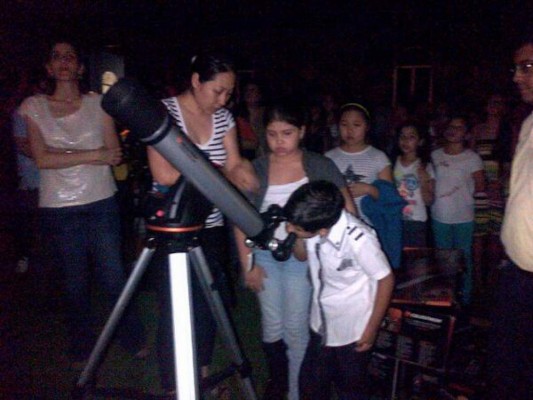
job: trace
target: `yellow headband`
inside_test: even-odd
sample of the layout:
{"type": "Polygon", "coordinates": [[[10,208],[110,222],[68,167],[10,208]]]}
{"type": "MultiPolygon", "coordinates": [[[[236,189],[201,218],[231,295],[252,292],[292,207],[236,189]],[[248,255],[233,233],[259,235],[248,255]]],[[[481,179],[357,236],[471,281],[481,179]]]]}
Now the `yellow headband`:
{"type": "Polygon", "coordinates": [[[358,103],[347,103],[343,105],[342,105],[340,109],[341,111],[346,108],[352,106],[357,108],[364,112],[366,116],[370,119],[370,114],[368,110],[362,105],[358,103]]]}

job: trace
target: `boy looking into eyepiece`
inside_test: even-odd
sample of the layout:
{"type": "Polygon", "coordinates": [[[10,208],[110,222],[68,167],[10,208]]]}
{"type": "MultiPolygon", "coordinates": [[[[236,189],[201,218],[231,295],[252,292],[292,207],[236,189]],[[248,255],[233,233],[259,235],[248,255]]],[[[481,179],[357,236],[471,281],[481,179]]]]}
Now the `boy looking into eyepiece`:
{"type": "Polygon", "coordinates": [[[310,323],[311,337],[300,372],[299,382],[301,399],[330,399],[330,387],[334,384],[339,400],[367,399],[366,371],[370,355],[369,351],[374,343],[381,322],[386,312],[394,285],[394,279],[387,259],[382,250],[375,232],[363,222],[344,210],[344,199],[337,186],[325,181],[315,181],[302,186],[291,195],[284,209],[287,220],[287,231],[299,236],[293,252],[298,259],[308,260],[313,288],[310,323]]]}

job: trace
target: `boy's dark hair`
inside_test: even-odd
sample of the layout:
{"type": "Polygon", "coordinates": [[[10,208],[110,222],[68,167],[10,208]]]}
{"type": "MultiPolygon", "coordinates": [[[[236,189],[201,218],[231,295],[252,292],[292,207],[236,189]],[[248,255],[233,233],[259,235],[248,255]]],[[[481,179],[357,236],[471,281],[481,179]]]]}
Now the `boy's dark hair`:
{"type": "Polygon", "coordinates": [[[284,208],[285,215],[290,223],[302,228],[308,232],[315,232],[321,229],[330,229],[339,219],[345,204],[343,195],[336,185],[328,181],[320,180],[305,184],[293,192],[284,208]]]}

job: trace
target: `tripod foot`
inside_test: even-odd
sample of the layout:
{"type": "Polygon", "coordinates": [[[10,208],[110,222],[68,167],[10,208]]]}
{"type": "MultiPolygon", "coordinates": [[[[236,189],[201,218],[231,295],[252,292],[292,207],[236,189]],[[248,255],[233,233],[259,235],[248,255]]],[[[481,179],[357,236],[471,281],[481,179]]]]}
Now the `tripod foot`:
{"type": "Polygon", "coordinates": [[[81,386],[77,385],[75,386],[71,393],[72,399],[77,400],[91,400],[95,398],[94,391],[94,386],[89,384],[88,384],[81,386]]]}

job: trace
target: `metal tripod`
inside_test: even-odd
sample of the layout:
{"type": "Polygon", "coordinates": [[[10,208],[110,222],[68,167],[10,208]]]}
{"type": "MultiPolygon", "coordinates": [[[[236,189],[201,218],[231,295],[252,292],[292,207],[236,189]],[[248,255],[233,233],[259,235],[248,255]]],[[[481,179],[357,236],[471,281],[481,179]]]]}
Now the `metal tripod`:
{"type": "Polygon", "coordinates": [[[246,399],[256,400],[256,394],[250,377],[251,369],[240,348],[234,331],[202,250],[196,242],[195,233],[200,230],[201,226],[174,228],[151,227],[164,234],[151,235],[136,262],[128,280],[103,329],[90,355],[89,359],[76,384],[76,392],[83,397],[105,350],[148,265],[157,247],[157,242],[163,240],[169,245],[169,262],[171,301],[176,379],[176,398],[183,400],[195,400],[200,399],[196,365],[190,274],[190,266],[195,271],[212,313],[222,334],[226,347],[231,352],[232,363],[227,372],[218,373],[216,377],[207,378],[207,382],[212,382],[211,386],[236,373],[240,376],[241,388],[246,399]]]}

